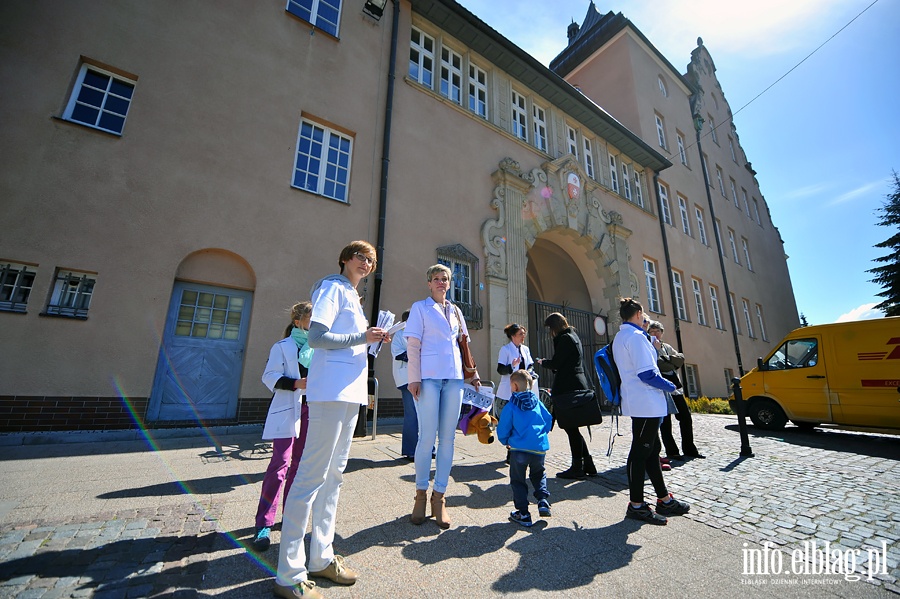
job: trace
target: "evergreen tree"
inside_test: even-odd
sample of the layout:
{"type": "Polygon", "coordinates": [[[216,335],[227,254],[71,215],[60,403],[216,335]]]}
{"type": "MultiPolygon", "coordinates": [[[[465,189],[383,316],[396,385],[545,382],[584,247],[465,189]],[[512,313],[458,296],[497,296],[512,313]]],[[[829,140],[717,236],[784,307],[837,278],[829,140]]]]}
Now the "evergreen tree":
{"type": "Polygon", "coordinates": [[[891,249],[892,252],[873,261],[883,264],[867,271],[876,275],[871,281],[880,284],[884,290],[876,295],[886,299],[874,307],[883,311],[886,316],[900,316],[900,178],[895,170],[893,174],[893,191],[885,196],[886,200],[884,205],[876,211],[881,213],[878,225],[894,228],[893,233],[888,239],[875,245],[874,247],[891,249]]]}
{"type": "Polygon", "coordinates": [[[805,327],[809,326],[809,324],[804,314],[801,311],[800,316],[800,325],[801,327],[805,327]]]}

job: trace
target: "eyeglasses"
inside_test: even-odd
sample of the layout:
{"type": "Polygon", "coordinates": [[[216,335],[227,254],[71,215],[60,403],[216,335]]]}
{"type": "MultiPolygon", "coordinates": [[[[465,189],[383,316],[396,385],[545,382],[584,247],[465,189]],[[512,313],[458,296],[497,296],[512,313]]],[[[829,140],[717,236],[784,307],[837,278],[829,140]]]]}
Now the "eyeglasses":
{"type": "Polygon", "coordinates": [[[374,264],[375,259],[371,257],[365,255],[359,252],[354,252],[353,256],[361,261],[365,262],[368,266],[374,264]]]}

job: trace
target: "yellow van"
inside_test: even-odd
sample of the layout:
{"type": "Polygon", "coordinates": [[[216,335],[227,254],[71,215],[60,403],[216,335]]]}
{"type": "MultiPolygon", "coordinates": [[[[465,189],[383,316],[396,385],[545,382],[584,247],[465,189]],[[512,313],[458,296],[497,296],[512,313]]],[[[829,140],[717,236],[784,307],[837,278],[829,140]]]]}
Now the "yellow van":
{"type": "Polygon", "coordinates": [[[741,378],[742,396],[747,402],[747,414],[757,427],[779,431],[789,419],[800,428],[812,428],[824,422],[847,426],[900,429],[900,317],[887,317],[878,319],[804,327],[790,332],[765,359],[759,358],[756,367],[741,378]]]}

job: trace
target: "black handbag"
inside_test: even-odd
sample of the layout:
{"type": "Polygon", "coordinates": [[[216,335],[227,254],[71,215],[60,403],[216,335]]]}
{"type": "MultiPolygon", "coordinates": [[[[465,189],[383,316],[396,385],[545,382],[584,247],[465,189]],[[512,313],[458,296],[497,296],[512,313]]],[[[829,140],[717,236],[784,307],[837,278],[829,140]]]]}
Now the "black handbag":
{"type": "Polygon", "coordinates": [[[592,390],[581,390],[568,393],[556,394],[552,396],[553,406],[553,415],[562,429],[576,428],[584,426],[598,425],[602,423],[602,414],[599,402],[592,390]]]}

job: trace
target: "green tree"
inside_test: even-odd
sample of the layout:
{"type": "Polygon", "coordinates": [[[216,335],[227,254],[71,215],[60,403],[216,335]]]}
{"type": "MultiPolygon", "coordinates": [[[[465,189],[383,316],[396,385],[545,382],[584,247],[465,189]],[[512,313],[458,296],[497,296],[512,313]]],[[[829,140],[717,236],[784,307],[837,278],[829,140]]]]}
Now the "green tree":
{"type": "Polygon", "coordinates": [[[893,191],[885,195],[886,200],[883,206],[875,211],[881,214],[878,225],[892,228],[893,234],[886,240],[873,247],[891,249],[891,253],[873,260],[882,265],[866,271],[875,275],[871,282],[878,283],[884,289],[877,295],[885,300],[874,307],[883,311],[886,316],[900,316],[900,179],[897,172],[893,170],[893,191]]]}
{"type": "Polygon", "coordinates": [[[801,311],[800,316],[800,325],[801,327],[805,327],[809,326],[809,324],[805,316],[801,311]]]}

